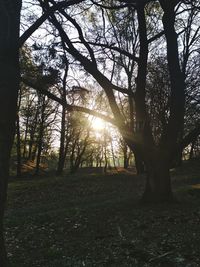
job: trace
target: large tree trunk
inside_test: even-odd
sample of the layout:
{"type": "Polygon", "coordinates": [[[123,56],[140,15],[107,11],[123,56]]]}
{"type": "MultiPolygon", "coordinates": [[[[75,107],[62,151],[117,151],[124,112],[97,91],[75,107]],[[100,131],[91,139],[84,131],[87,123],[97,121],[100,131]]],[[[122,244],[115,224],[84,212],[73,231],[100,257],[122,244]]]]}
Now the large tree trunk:
{"type": "Polygon", "coordinates": [[[171,85],[170,104],[170,112],[169,121],[165,132],[163,132],[161,146],[168,155],[169,156],[163,157],[163,153],[159,151],[151,153],[148,157],[143,153],[145,160],[145,164],[147,171],[147,179],[145,192],[143,198],[144,202],[152,202],[173,201],[173,196],[171,186],[170,175],[169,170],[172,158],[176,149],[178,141],[182,139],[182,133],[184,118],[184,111],[185,99],[184,88],[185,90],[184,77],[180,69],[179,58],[177,36],[174,25],[175,21],[175,13],[174,9],[177,1],[171,1],[159,0],[160,3],[164,12],[163,17],[163,26],[165,31],[165,35],[167,44],[167,54],[168,66],[170,78],[171,85]]]}
{"type": "Polygon", "coordinates": [[[134,151],[135,165],[138,176],[139,174],[143,174],[145,171],[144,161],[143,160],[141,155],[138,150],[135,149],[134,151]]]}
{"type": "Polygon", "coordinates": [[[143,202],[148,203],[153,203],[170,202],[174,201],[174,199],[172,191],[170,173],[169,169],[169,165],[166,160],[161,160],[157,159],[157,160],[150,161],[146,163],[147,171],[146,169],[147,174],[146,181],[146,185],[144,193],[142,199],[143,202]]]}
{"type": "Polygon", "coordinates": [[[174,154],[174,151],[177,146],[177,143],[182,140],[185,108],[185,85],[184,76],[182,72],[180,67],[178,46],[177,35],[174,24],[175,24],[175,16],[176,16],[174,8],[175,8],[176,1],[170,1],[170,2],[163,0],[159,0],[160,3],[164,12],[162,20],[167,44],[167,54],[168,66],[170,78],[171,87],[170,98],[170,115],[168,121],[167,127],[165,132],[163,135],[162,139],[163,144],[166,148],[171,154],[171,158],[174,154]]]}
{"type": "Polygon", "coordinates": [[[9,172],[9,163],[11,148],[12,147],[15,130],[15,122],[17,110],[17,101],[19,86],[19,59],[18,50],[19,30],[20,18],[21,2],[20,0],[4,1],[0,0],[0,74],[1,72],[0,79],[0,263],[1,267],[8,267],[3,234],[3,221],[7,192],[7,187],[9,172]]]}

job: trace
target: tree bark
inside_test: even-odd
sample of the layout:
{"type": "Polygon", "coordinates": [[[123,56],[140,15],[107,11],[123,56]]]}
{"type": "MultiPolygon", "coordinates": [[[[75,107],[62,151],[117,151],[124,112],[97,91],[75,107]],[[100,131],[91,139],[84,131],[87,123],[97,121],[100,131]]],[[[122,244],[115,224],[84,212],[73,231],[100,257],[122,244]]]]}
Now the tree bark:
{"type": "Polygon", "coordinates": [[[15,132],[15,123],[17,111],[17,102],[19,86],[19,56],[18,52],[19,29],[20,20],[21,0],[13,0],[11,1],[0,1],[0,71],[0,139],[0,263],[1,267],[7,267],[8,263],[6,255],[3,232],[3,220],[7,194],[7,188],[9,172],[9,160],[15,132]]]}
{"type": "Polygon", "coordinates": [[[175,5],[175,1],[168,2],[163,0],[159,0],[160,3],[164,12],[162,20],[167,44],[167,56],[168,66],[170,78],[171,87],[170,102],[170,112],[169,121],[165,133],[163,133],[162,140],[163,146],[165,146],[168,151],[170,151],[172,158],[176,148],[178,143],[182,139],[184,119],[185,107],[185,85],[184,76],[182,72],[180,67],[178,45],[177,36],[174,25],[175,23],[175,17],[176,15],[174,9],[175,5]]]}
{"type": "Polygon", "coordinates": [[[145,170],[144,162],[139,152],[135,150],[132,152],[134,152],[135,164],[136,170],[138,175],[140,174],[144,174],[145,170]]]}
{"type": "MultiPolygon", "coordinates": [[[[170,201],[174,200],[171,185],[170,175],[169,171],[171,160],[174,156],[179,140],[181,141],[184,118],[185,95],[184,91],[185,87],[184,81],[184,77],[181,72],[179,61],[177,35],[174,28],[175,18],[175,13],[174,9],[175,5],[175,1],[169,1],[159,0],[160,3],[164,12],[163,17],[163,24],[167,45],[167,59],[171,85],[170,106],[170,113],[169,120],[166,131],[163,132],[162,141],[160,145],[161,149],[157,149],[154,144],[149,151],[145,148],[142,154],[144,158],[145,165],[147,173],[147,177],[146,188],[143,197],[143,202],[157,202],[170,201]]],[[[146,147],[148,149],[148,143],[146,147]]]]}
{"type": "Polygon", "coordinates": [[[166,160],[155,158],[157,159],[151,160],[146,164],[147,170],[146,169],[147,174],[146,185],[144,193],[142,198],[142,202],[147,203],[154,203],[169,202],[173,202],[174,200],[171,184],[171,181],[169,169],[169,165],[166,160]]]}

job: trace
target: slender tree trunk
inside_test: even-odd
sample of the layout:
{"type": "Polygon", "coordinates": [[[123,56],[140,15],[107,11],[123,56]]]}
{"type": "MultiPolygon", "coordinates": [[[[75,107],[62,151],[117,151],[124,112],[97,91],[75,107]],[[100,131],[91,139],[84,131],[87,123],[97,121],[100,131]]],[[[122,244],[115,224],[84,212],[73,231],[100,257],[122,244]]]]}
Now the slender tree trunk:
{"type": "Polygon", "coordinates": [[[123,144],[123,158],[124,162],[123,166],[124,164],[124,169],[127,169],[128,167],[128,156],[127,155],[128,149],[127,145],[124,141],[123,144]]]}
{"type": "Polygon", "coordinates": [[[73,157],[73,160],[71,162],[71,171],[69,172],[74,173],[79,169],[82,162],[83,162],[82,159],[83,156],[86,148],[86,145],[80,153],[80,150],[76,156],[76,158],[73,157]]]}
{"type": "Polygon", "coordinates": [[[38,147],[38,151],[37,155],[36,164],[35,175],[38,175],[39,174],[40,166],[41,159],[42,149],[42,138],[43,138],[41,134],[39,137],[38,147]]]}
{"type": "MultiPolygon", "coordinates": [[[[61,130],[60,143],[59,153],[59,157],[57,169],[57,175],[61,175],[63,172],[64,165],[66,156],[65,149],[65,143],[66,129],[65,131],[66,125],[66,109],[64,105],[62,107],[61,130]]],[[[62,96],[61,96],[64,103],[66,103],[66,82],[68,71],[68,62],[66,59],[66,66],[64,75],[63,80],[62,92],[62,96]]]]}
{"type": "Polygon", "coordinates": [[[74,166],[75,164],[75,153],[76,139],[72,145],[70,157],[70,173],[73,173],[74,166]]]}
{"type": "Polygon", "coordinates": [[[107,148],[107,137],[105,129],[104,128],[103,139],[103,146],[102,146],[104,161],[104,167],[103,171],[106,175],[107,171],[108,165],[107,148]]]}
{"type": "Polygon", "coordinates": [[[97,157],[96,159],[96,168],[100,167],[99,166],[99,161],[97,157]]]}
{"type": "Polygon", "coordinates": [[[74,158],[74,152],[73,155],[71,158],[70,173],[73,174],[78,171],[81,161],[81,157],[80,155],[76,155],[76,158],[74,158]]]}
{"type": "Polygon", "coordinates": [[[35,137],[35,134],[37,126],[39,113],[39,108],[37,108],[34,118],[34,123],[32,126],[31,124],[30,133],[29,147],[28,152],[28,160],[35,160],[36,153],[37,149],[37,148],[36,144],[34,148],[35,139],[34,141],[35,137]]]}
{"type": "Polygon", "coordinates": [[[30,135],[29,139],[30,137],[29,141],[28,156],[28,160],[32,159],[33,147],[34,143],[34,139],[35,129],[32,128],[30,131],[30,135]]]}
{"type": "Polygon", "coordinates": [[[33,140],[30,134],[29,146],[28,155],[28,159],[31,159],[32,152],[33,144],[33,140]]]}
{"type": "Polygon", "coordinates": [[[0,79],[0,263],[1,267],[7,267],[8,265],[4,241],[3,230],[3,221],[7,192],[7,187],[9,172],[9,161],[15,130],[15,124],[17,109],[17,102],[19,86],[19,58],[18,51],[19,29],[20,20],[21,0],[13,0],[11,1],[0,1],[0,74],[1,72],[0,79]]]}
{"type": "Polygon", "coordinates": [[[17,144],[16,143],[17,149],[17,178],[20,178],[21,176],[21,142],[20,127],[20,123],[19,110],[20,110],[22,94],[21,89],[19,91],[19,96],[17,112],[16,126],[16,130],[17,144]]]}
{"type": "Polygon", "coordinates": [[[105,145],[104,150],[104,162],[105,160],[104,167],[104,172],[106,175],[107,171],[108,163],[107,153],[107,149],[105,145]]]}
{"type": "Polygon", "coordinates": [[[125,153],[124,156],[124,169],[127,169],[128,167],[128,160],[127,153],[125,153]]]}
{"type": "Polygon", "coordinates": [[[64,165],[65,161],[65,129],[66,125],[65,121],[66,111],[64,107],[63,106],[62,112],[61,129],[60,144],[59,153],[59,157],[57,169],[57,175],[61,175],[63,172],[64,165]]]}
{"type": "Polygon", "coordinates": [[[37,152],[38,146],[37,142],[35,142],[34,149],[32,151],[31,156],[31,160],[34,161],[35,161],[36,156],[37,152]]]}
{"type": "Polygon", "coordinates": [[[189,154],[189,159],[191,160],[194,156],[194,151],[195,141],[193,141],[191,145],[190,151],[189,154]]]}
{"type": "Polygon", "coordinates": [[[21,144],[20,131],[19,116],[20,115],[17,115],[16,126],[17,143],[17,178],[20,178],[21,176],[21,144]]]}
{"type": "Polygon", "coordinates": [[[41,96],[42,100],[41,98],[41,118],[39,130],[38,143],[38,151],[37,155],[36,164],[35,175],[38,175],[39,174],[41,158],[42,150],[43,141],[44,125],[45,109],[45,96],[41,96]]]}
{"type": "Polygon", "coordinates": [[[113,161],[113,165],[116,170],[116,165],[115,156],[113,144],[112,140],[111,142],[111,149],[113,161]]]}
{"type": "Polygon", "coordinates": [[[29,117],[27,117],[26,121],[26,125],[24,139],[23,154],[23,158],[24,160],[27,156],[27,152],[26,154],[27,150],[27,147],[26,149],[27,143],[28,130],[29,122],[29,117]]]}
{"type": "Polygon", "coordinates": [[[101,156],[99,159],[98,167],[102,168],[102,162],[103,158],[101,156]]]}

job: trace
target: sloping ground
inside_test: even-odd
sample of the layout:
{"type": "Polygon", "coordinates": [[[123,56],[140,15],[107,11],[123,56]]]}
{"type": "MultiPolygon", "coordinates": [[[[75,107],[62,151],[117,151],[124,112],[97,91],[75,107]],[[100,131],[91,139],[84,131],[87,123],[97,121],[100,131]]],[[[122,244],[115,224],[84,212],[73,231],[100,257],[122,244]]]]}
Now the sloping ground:
{"type": "Polygon", "coordinates": [[[121,267],[128,266],[143,267],[147,266],[156,267],[191,267],[200,266],[200,184],[200,161],[193,161],[179,169],[172,172],[175,191],[180,203],[172,205],[141,206],[138,201],[143,190],[144,178],[136,176],[128,172],[106,175],[98,174],[70,176],[61,178],[49,177],[13,182],[9,186],[9,199],[6,217],[6,237],[11,267],[63,267],[72,266],[76,267],[83,266],[106,266],[121,267]]]}

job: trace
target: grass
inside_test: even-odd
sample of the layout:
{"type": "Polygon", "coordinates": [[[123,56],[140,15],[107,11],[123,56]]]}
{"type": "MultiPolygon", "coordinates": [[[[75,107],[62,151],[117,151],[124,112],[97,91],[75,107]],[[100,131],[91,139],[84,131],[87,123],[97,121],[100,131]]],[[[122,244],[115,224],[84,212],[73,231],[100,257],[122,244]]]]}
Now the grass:
{"type": "Polygon", "coordinates": [[[83,266],[104,266],[123,267],[127,266],[140,267],[150,266],[160,267],[191,267],[200,266],[200,256],[199,252],[200,242],[199,230],[200,220],[200,161],[193,161],[172,172],[173,178],[173,187],[179,203],[172,205],[141,206],[138,201],[143,190],[144,178],[125,172],[107,175],[97,174],[81,174],[61,177],[49,176],[37,178],[29,178],[19,181],[13,180],[9,185],[8,205],[5,222],[7,247],[11,267],[63,267],[72,266],[76,267],[83,266]]]}

